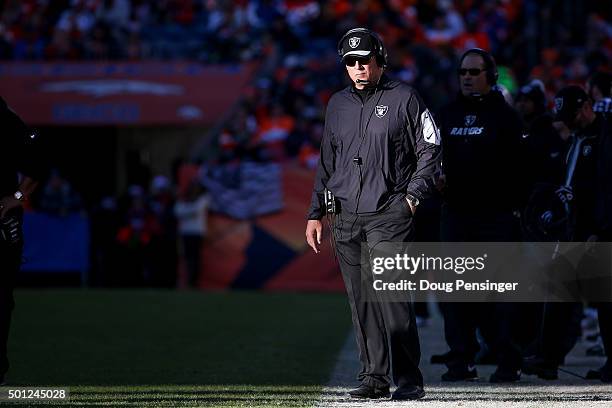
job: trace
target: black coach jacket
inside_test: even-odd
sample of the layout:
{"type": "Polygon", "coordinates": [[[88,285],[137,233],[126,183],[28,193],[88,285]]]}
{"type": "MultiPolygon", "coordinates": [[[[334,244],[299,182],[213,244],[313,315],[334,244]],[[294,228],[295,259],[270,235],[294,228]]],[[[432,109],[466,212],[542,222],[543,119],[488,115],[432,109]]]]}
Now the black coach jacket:
{"type": "Polygon", "coordinates": [[[0,197],[13,194],[16,190],[18,186],[18,172],[37,180],[41,180],[43,172],[43,168],[41,164],[42,158],[42,154],[37,135],[28,128],[18,115],[13,112],[7,105],[4,99],[0,98],[0,122],[3,128],[1,141],[0,156],[0,197]]]}
{"type": "Polygon", "coordinates": [[[434,176],[440,172],[440,141],[439,132],[429,112],[416,91],[405,83],[390,79],[383,75],[373,95],[363,102],[352,85],[332,95],[327,108],[321,152],[310,206],[307,219],[320,219],[326,214],[322,204],[324,189],[329,189],[338,200],[343,211],[358,214],[372,214],[383,210],[390,204],[410,194],[421,200],[429,196],[434,189],[434,176]]]}
{"type": "Polygon", "coordinates": [[[528,160],[522,149],[523,124],[516,111],[506,103],[501,93],[493,90],[479,99],[471,99],[459,94],[457,99],[444,107],[437,118],[440,128],[442,138],[444,171],[446,178],[446,184],[443,195],[445,202],[453,207],[479,212],[486,211],[508,211],[519,209],[525,201],[530,185],[527,175],[529,165],[528,160]]]}

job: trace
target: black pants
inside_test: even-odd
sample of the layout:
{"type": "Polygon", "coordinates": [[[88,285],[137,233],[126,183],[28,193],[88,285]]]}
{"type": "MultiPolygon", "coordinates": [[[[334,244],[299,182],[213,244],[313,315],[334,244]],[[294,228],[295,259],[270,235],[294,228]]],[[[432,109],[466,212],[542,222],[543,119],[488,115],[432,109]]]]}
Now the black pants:
{"type": "MultiPolygon", "coordinates": [[[[540,351],[537,355],[542,358],[545,365],[554,368],[563,363],[566,355],[570,352],[581,335],[580,322],[583,316],[582,302],[572,302],[568,303],[546,303],[542,328],[540,351]]],[[[609,256],[604,246],[597,248],[602,251],[595,256],[597,262],[593,264],[586,255],[579,261],[577,266],[578,274],[575,286],[578,291],[575,296],[584,296],[587,301],[596,293],[604,299],[609,298],[612,290],[612,279],[609,274],[612,269],[609,256]],[[595,271],[598,276],[595,280],[580,281],[581,271],[595,271]]],[[[610,358],[612,351],[612,302],[594,302],[598,312],[599,326],[603,344],[608,360],[605,367],[612,373],[612,362],[610,358]]],[[[609,243],[612,239],[612,235],[608,230],[599,235],[601,241],[609,243]]],[[[582,233],[577,235],[579,240],[584,240],[592,234],[582,233]]],[[[576,229],[581,232],[581,227],[576,229]]]]}
{"type": "Polygon", "coordinates": [[[22,245],[10,245],[0,239],[0,378],[8,371],[9,365],[7,354],[7,344],[12,312],[14,308],[14,301],[13,292],[16,276],[21,264],[22,245]]]}
{"type": "MultiPolygon", "coordinates": [[[[444,320],[445,339],[450,349],[452,360],[447,364],[449,368],[463,369],[468,365],[473,365],[476,355],[480,347],[476,337],[476,329],[479,328],[485,340],[496,356],[501,369],[514,370],[520,369],[522,362],[520,342],[517,337],[520,314],[519,305],[511,303],[489,303],[441,303],[440,307],[444,320]]],[[[512,242],[518,239],[520,230],[518,221],[510,211],[473,210],[455,209],[445,205],[441,212],[440,237],[443,242],[512,242]]]]}
{"type": "Polygon", "coordinates": [[[544,303],[544,311],[542,322],[540,341],[537,356],[542,359],[544,365],[551,368],[555,368],[563,364],[566,356],[573,348],[581,334],[580,321],[582,317],[582,303],[575,302],[559,303],[551,303],[544,303]]]}
{"type": "Polygon", "coordinates": [[[608,302],[603,302],[596,305],[598,312],[598,318],[601,336],[607,358],[604,368],[611,376],[612,374],[612,303],[608,302]]]}
{"type": "Polygon", "coordinates": [[[361,270],[361,244],[365,242],[370,250],[374,250],[383,242],[407,242],[413,240],[414,230],[412,213],[405,199],[398,199],[385,210],[377,214],[364,216],[345,213],[336,215],[334,222],[334,236],[336,244],[336,251],[348,296],[359,353],[361,368],[358,378],[362,383],[378,387],[390,385],[389,374],[392,370],[393,380],[397,386],[410,385],[423,386],[423,377],[418,367],[420,358],[420,346],[413,308],[411,302],[366,301],[369,294],[364,292],[368,286],[362,287],[361,270]]]}

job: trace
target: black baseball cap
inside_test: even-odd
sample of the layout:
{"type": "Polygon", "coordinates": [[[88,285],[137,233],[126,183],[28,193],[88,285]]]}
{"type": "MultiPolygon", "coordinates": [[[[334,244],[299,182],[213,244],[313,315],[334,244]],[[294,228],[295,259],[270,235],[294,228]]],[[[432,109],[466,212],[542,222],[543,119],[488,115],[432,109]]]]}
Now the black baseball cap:
{"type": "Polygon", "coordinates": [[[554,109],[556,121],[561,121],[569,125],[575,118],[577,113],[582,106],[584,102],[588,100],[588,97],[586,93],[580,86],[573,85],[562,88],[556,95],[554,101],[555,106],[554,109]]]}
{"type": "Polygon", "coordinates": [[[530,82],[519,89],[517,96],[517,100],[521,98],[525,98],[533,101],[535,105],[539,108],[545,108],[546,104],[546,98],[544,90],[545,89],[543,83],[539,80],[535,79],[530,82]]]}
{"type": "Polygon", "coordinates": [[[375,54],[377,47],[376,42],[372,35],[367,32],[363,32],[357,31],[346,36],[342,42],[341,47],[340,46],[342,60],[349,56],[369,57],[375,54]]]}

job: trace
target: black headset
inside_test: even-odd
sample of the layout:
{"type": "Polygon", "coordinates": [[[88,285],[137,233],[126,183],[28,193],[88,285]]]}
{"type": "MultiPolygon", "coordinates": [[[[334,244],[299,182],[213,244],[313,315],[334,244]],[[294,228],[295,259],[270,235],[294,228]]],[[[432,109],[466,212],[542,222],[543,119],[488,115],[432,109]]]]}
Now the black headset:
{"type": "Polygon", "coordinates": [[[342,36],[338,43],[337,48],[338,55],[341,57],[343,56],[342,51],[342,44],[345,39],[350,35],[357,33],[365,33],[371,36],[375,41],[376,50],[375,51],[376,56],[377,64],[382,67],[387,67],[387,51],[379,35],[375,32],[366,28],[358,27],[360,28],[355,28],[348,31],[342,36]]]}
{"type": "Polygon", "coordinates": [[[490,53],[480,48],[472,48],[464,52],[459,61],[459,67],[467,56],[471,54],[475,54],[481,56],[485,64],[486,76],[487,83],[491,86],[496,85],[498,78],[498,72],[496,64],[494,59],[490,53]]]}

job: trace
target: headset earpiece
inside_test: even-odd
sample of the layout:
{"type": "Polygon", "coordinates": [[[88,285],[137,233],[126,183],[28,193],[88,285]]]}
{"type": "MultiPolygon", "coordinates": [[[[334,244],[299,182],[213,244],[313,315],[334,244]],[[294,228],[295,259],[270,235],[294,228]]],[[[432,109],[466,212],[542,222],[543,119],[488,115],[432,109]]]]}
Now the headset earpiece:
{"type": "Polygon", "coordinates": [[[371,36],[375,40],[376,48],[375,53],[377,64],[382,67],[387,67],[387,51],[382,40],[378,34],[370,29],[359,27],[360,28],[355,28],[348,31],[342,36],[338,43],[337,48],[338,55],[342,58],[342,44],[347,37],[353,34],[358,33],[365,33],[371,36]]]}

